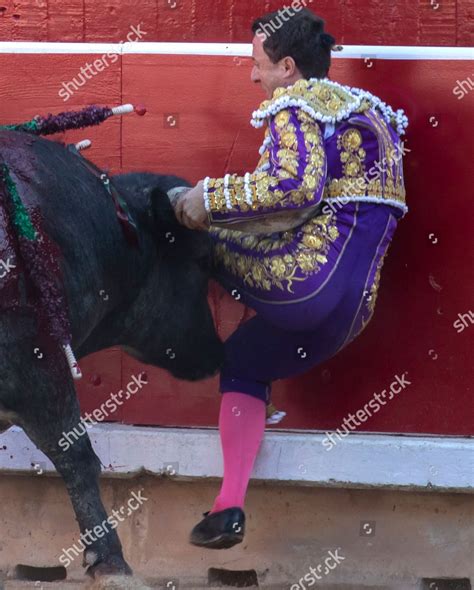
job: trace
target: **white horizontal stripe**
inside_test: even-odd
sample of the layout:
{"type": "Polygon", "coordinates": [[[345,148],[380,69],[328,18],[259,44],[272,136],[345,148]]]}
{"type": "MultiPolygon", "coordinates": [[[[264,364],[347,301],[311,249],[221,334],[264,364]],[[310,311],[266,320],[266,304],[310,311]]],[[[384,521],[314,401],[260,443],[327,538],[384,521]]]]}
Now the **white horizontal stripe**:
{"type": "Polygon", "coordinates": [[[333,54],[337,57],[354,58],[367,58],[397,60],[470,60],[474,59],[474,49],[466,47],[428,47],[406,46],[370,46],[354,45],[352,46],[345,46],[342,52],[333,54]]]}
{"type": "MultiPolygon", "coordinates": [[[[146,42],[106,44],[102,43],[61,43],[39,42],[0,42],[0,53],[45,54],[102,54],[111,52],[121,54],[144,54],[195,55],[247,57],[252,55],[252,46],[248,44],[200,43],[150,43],[146,42]]],[[[343,51],[333,53],[334,58],[345,58],[358,59],[363,58],[401,60],[474,60],[474,49],[467,47],[427,47],[405,46],[377,46],[345,45],[343,51]]]]}
{"type": "MultiPolygon", "coordinates": [[[[302,485],[318,485],[340,487],[394,487],[398,488],[445,491],[472,491],[474,487],[474,463],[473,442],[470,438],[417,435],[365,434],[350,433],[329,450],[323,444],[326,435],[320,432],[267,430],[253,473],[255,480],[293,482],[302,485]]],[[[166,465],[173,464],[179,478],[221,478],[223,472],[219,432],[214,429],[136,427],[112,424],[100,424],[92,427],[89,432],[95,450],[105,468],[104,472],[106,476],[130,477],[145,472],[158,475],[166,473],[166,465]]],[[[0,453],[0,472],[13,473],[54,473],[54,467],[29,440],[20,428],[14,427],[0,436],[0,444],[7,449],[0,453]]]]}
{"type": "Polygon", "coordinates": [[[39,42],[0,42],[0,54],[6,54],[10,53],[19,54],[96,54],[101,55],[108,52],[121,53],[123,48],[121,44],[87,43],[61,43],[39,42]]]}

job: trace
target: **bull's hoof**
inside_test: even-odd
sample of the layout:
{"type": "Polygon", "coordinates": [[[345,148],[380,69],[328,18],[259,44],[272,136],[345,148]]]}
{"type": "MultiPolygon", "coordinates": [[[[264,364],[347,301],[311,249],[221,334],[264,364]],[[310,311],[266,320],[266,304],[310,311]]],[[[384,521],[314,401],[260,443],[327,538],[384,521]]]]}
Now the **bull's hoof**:
{"type": "Polygon", "coordinates": [[[86,589],[89,590],[152,590],[150,586],[147,585],[136,577],[115,575],[108,576],[102,576],[86,584],[86,589]]]}
{"type": "Polygon", "coordinates": [[[131,569],[121,556],[109,556],[106,561],[100,561],[93,552],[88,552],[85,556],[86,563],[94,563],[87,568],[86,574],[92,578],[99,579],[108,576],[118,576],[116,577],[132,576],[133,574],[131,569]]]}

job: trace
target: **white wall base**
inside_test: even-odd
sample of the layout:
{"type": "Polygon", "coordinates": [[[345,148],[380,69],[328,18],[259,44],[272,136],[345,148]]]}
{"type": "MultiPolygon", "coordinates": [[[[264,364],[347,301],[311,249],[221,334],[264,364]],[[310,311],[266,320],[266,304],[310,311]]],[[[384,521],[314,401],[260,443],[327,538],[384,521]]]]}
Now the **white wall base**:
{"type": "MultiPolygon", "coordinates": [[[[329,450],[322,444],[327,434],[318,432],[280,431],[267,431],[256,464],[253,476],[255,480],[274,481],[307,485],[343,487],[399,488],[426,490],[472,492],[474,488],[474,451],[473,440],[469,438],[422,436],[407,436],[384,434],[350,434],[329,450]]],[[[111,424],[94,425],[89,432],[94,447],[104,467],[104,476],[131,477],[144,472],[156,475],[169,475],[181,478],[221,478],[223,472],[219,435],[216,429],[206,429],[139,427],[111,424]]],[[[0,436],[0,472],[13,473],[55,473],[52,464],[29,440],[20,428],[14,427],[0,436]]]]}

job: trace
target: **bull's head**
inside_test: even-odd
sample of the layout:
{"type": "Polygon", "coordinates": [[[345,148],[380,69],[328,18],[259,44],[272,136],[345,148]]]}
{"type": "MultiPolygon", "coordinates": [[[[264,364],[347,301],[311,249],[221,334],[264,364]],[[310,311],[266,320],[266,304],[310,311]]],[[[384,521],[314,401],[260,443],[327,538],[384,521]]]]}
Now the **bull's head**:
{"type": "Polygon", "coordinates": [[[122,347],[133,356],[142,362],[164,368],[177,378],[195,380],[214,375],[221,366],[223,359],[223,346],[217,335],[207,297],[211,266],[212,244],[207,232],[191,231],[178,223],[166,192],[173,186],[179,185],[179,178],[145,174],[132,174],[115,178],[114,182],[120,190],[126,189],[129,194],[134,192],[134,199],[142,198],[145,193],[148,204],[145,220],[140,223],[152,237],[156,249],[152,270],[133,305],[133,312],[130,316],[136,325],[127,327],[128,338],[122,347]]]}

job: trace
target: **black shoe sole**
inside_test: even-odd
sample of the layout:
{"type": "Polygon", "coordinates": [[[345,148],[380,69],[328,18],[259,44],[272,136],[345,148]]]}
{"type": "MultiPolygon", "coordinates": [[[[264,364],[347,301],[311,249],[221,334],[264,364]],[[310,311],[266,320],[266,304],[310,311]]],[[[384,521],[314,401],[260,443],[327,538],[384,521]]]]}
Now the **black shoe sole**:
{"type": "Polygon", "coordinates": [[[224,533],[205,541],[195,541],[191,539],[190,543],[196,546],[211,549],[225,549],[230,548],[237,544],[241,543],[243,540],[243,535],[224,533]]]}

